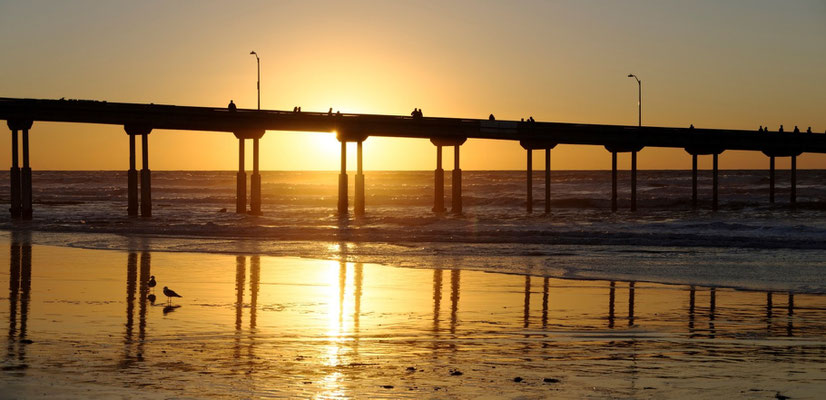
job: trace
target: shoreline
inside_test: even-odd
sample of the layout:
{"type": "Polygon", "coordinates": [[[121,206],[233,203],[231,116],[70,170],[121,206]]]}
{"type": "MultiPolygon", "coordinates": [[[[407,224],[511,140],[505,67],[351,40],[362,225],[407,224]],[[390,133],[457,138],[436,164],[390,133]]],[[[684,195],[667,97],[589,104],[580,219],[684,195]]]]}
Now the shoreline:
{"type": "MultiPolygon", "coordinates": [[[[787,271],[786,274],[800,274],[795,280],[785,275],[786,281],[772,282],[769,276],[760,276],[764,271],[749,271],[751,265],[737,265],[735,271],[742,271],[748,278],[739,280],[730,276],[733,271],[718,271],[726,262],[736,264],[738,255],[732,253],[732,248],[719,248],[717,252],[709,254],[709,248],[590,245],[583,250],[580,246],[554,245],[515,245],[508,243],[500,245],[464,243],[404,243],[329,241],[289,241],[266,239],[161,235],[25,231],[0,230],[8,235],[27,235],[33,244],[94,250],[145,251],[177,253],[262,256],[367,263],[399,268],[427,269],[437,267],[447,270],[464,270],[515,275],[579,280],[641,282],[669,285],[692,285],[700,287],[720,287],[744,291],[763,292],[767,291],[818,294],[826,294],[826,278],[811,280],[811,275],[818,275],[825,265],[805,265],[806,271],[787,271]],[[724,257],[730,258],[713,265],[696,266],[699,261],[709,262],[724,257]],[[634,263],[654,264],[645,269],[632,267],[634,263]],[[664,265],[670,258],[683,258],[672,265],[664,265]],[[702,271],[685,271],[687,265],[702,271]],[[626,259],[629,265],[617,266],[626,259]]],[[[786,251],[772,249],[762,251],[763,258],[783,260],[787,264],[793,261],[788,257],[798,257],[800,263],[807,263],[809,258],[820,256],[820,250],[786,251]]],[[[757,257],[750,250],[741,255],[744,259],[757,257]]]]}

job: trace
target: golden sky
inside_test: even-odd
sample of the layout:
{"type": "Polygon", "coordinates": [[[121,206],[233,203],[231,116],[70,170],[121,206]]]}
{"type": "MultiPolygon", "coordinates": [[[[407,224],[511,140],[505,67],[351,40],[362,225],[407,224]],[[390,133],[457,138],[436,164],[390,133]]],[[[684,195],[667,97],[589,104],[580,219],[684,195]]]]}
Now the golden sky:
{"type": "MultiPolygon", "coordinates": [[[[753,129],[763,125],[826,132],[826,5],[823,1],[536,1],[455,1],[443,2],[335,1],[187,2],[65,1],[0,2],[0,97],[67,98],[223,107],[232,99],[242,108],[256,108],[254,49],[261,55],[262,109],[313,110],[407,115],[416,106],[429,116],[511,119],[533,116],[536,120],[634,125],[637,121],[637,84],[627,74],[635,73],[642,79],[644,125],[753,129]]],[[[36,122],[31,134],[31,156],[33,169],[127,169],[128,141],[121,127],[36,122]]],[[[231,134],[155,130],[150,136],[150,167],[155,170],[203,169],[228,170],[237,168],[237,142],[231,134]]],[[[265,170],[337,170],[339,146],[331,134],[268,132],[261,143],[261,167],[265,170]]],[[[433,170],[436,150],[427,140],[371,138],[364,143],[366,170],[433,170]]],[[[462,169],[523,169],[525,154],[517,143],[472,140],[462,147],[462,169]]],[[[560,146],[553,152],[553,169],[610,169],[610,155],[602,147],[560,146]]],[[[690,167],[690,158],[683,150],[643,149],[638,158],[642,169],[681,169],[690,167]]],[[[768,162],[762,154],[726,151],[720,158],[721,168],[766,168],[768,162]]],[[[802,155],[799,168],[826,168],[826,155],[802,155]]],[[[0,142],[0,164],[10,165],[9,139],[0,142]]],[[[709,167],[710,160],[701,159],[701,167],[709,167]]],[[[536,167],[544,161],[536,154],[536,167]]]]}

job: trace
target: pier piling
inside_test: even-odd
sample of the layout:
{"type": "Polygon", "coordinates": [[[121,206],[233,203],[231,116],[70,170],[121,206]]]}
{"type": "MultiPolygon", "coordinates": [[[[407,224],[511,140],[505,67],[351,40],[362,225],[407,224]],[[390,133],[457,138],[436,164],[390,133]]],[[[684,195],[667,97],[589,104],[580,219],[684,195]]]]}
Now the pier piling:
{"type": "Polygon", "coordinates": [[[612,206],[612,212],[616,212],[618,208],[617,203],[617,152],[612,151],[612,206]]]}
{"type": "Polygon", "coordinates": [[[632,150],[631,155],[631,211],[636,211],[636,189],[637,183],[636,185],[637,179],[637,152],[632,150]]]}
{"type": "Polygon", "coordinates": [[[338,199],[338,213],[345,216],[348,212],[348,179],[346,169],[346,141],[342,140],[341,143],[341,153],[340,157],[341,161],[341,168],[339,176],[338,199]]]}
{"type": "Polygon", "coordinates": [[[22,216],[21,203],[21,184],[20,180],[21,180],[18,156],[18,128],[16,127],[11,127],[12,135],[12,142],[11,146],[12,152],[12,165],[10,169],[10,198],[11,202],[10,207],[11,219],[18,219],[22,216]]]}
{"type": "Polygon", "coordinates": [[[774,155],[769,157],[770,162],[769,169],[769,198],[771,204],[775,203],[775,159],[774,155]]]}
{"type": "Polygon", "coordinates": [[[713,198],[712,211],[718,211],[718,155],[716,152],[713,156],[713,176],[712,180],[713,192],[713,198]]]}
{"type": "Polygon", "coordinates": [[[363,158],[362,153],[363,141],[357,141],[357,169],[355,185],[355,199],[354,212],[356,216],[363,216],[365,213],[365,181],[362,164],[363,158]]]}
{"type": "Polygon", "coordinates": [[[442,145],[436,145],[437,152],[436,163],[436,168],[434,171],[434,205],[432,211],[438,213],[442,213],[446,211],[444,204],[444,171],[442,165],[442,145]]]}
{"type": "Polygon", "coordinates": [[[551,207],[550,203],[551,187],[551,150],[550,148],[545,148],[545,210],[544,210],[546,214],[550,213],[551,207]]]}
{"type": "Polygon", "coordinates": [[[791,175],[790,194],[790,203],[792,207],[796,207],[796,168],[797,170],[796,163],[796,155],[791,155],[791,165],[790,170],[791,175]]]}
{"type": "Polygon", "coordinates": [[[128,134],[129,140],[129,169],[127,172],[128,187],[127,192],[128,199],[127,212],[129,216],[138,216],[138,174],[136,168],[136,154],[135,134],[128,134]]]}
{"type": "Polygon", "coordinates": [[[698,154],[691,154],[692,158],[692,208],[696,209],[698,202],[698,188],[697,184],[698,172],[698,154]]]}
{"type": "Polygon", "coordinates": [[[141,178],[140,188],[141,194],[140,205],[141,213],[141,217],[147,218],[152,216],[151,184],[151,172],[149,168],[148,139],[149,129],[147,131],[141,134],[142,146],[142,167],[140,176],[141,178]]]}
{"type": "Polygon", "coordinates": [[[259,168],[259,138],[253,138],[253,170],[250,181],[250,209],[249,213],[253,215],[261,215],[261,178],[259,168]]]}
{"type": "Polygon", "coordinates": [[[151,174],[148,162],[148,136],[151,132],[152,128],[145,126],[127,125],[123,127],[129,137],[129,169],[127,173],[127,212],[129,216],[138,216],[138,191],[140,186],[140,213],[141,217],[151,217],[152,208],[151,201],[151,174]],[[142,143],[142,168],[139,175],[136,169],[136,151],[135,136],[140,134],[142,143]],[[140,185],[139,180],[140,175],[140,185]]]}
{"type": "Polygon", "coordinates": [[[454,144],[454,168],[452,172],[452,213],[457,214],[462,214],[462,172],[460,168],[460,144],[454,144]]]}
{"type": "Polygon", "coordinates": [[[526,209],[527,213],[532,213],[533,209],[533,203],[532,180],[532,152],[533,150],[529,148],[525,151],[527,151],[527,166],[526,170],[527,192],[526,209]]]}
{"type": "Polygon", "coordinates": [[[21,173],[21,187],[22,219],[27,220],[31,220],[33,215],[32,204],[32,173],[29,162],[29,127],[23,127],[22,132],[22,151],[23,165],[21,173]]]}
{"type": "Polygon", "coordinates": [[[245,137],[238,137],[239,143],[239,163],[236,182],[236,213],[246,213],[246,184],[245,161],[245,137]]]}

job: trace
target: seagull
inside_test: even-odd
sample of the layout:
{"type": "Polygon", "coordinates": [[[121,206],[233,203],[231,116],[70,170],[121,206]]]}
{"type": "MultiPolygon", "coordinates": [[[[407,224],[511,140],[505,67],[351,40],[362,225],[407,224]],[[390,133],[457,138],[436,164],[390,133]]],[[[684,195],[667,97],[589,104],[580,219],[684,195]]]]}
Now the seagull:
{"type": "Polygon", "coordinates": [[[163,294],[168,297],[168,301],[171,305],[171,299],[174,297],[183,297],[172,290],[168,289],[169,288],[165,286],[163,289],[163,294]]]}
{"type": "Polygon", "coordinates": [[[150,276],[150,280],[148,281],[147,286],[153,290],[153,294],[154,293],[154,289],[156,285],[157,284],[154,276],[150,276]]]}

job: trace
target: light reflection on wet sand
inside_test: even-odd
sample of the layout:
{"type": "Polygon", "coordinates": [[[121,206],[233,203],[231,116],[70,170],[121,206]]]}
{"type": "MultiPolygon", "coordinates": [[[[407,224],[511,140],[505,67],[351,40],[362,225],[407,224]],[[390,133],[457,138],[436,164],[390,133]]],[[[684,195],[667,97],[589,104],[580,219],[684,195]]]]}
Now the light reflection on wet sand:
{"type": "MultiPolygon", "coordinates": [[[[740,397],[813,396],[826,389],[826,297],[820,295],[736,291],[728,289],[613,281],[583,281],[456,270],[446,263],[431,270],[398,268],[347,262],[249,256],[173,253],[127,252],[76,249],[31,245],[25,233],[15,232],[0,253],[8,251],[9,271],[0,275],[0,283],[8,282],[9,296],[0,300],[0,319],[8,323],[7,351],[3,360],[0,386],[13,396],[134,396],[183,395],[195,397],[466,397],[489,396],[541,398],[550,396],[641,397],[730,395],[740,397]],[[155,304],[148,300],[150,275],[184,296],[169,309],[160,290],[155,304]]],[[[347,243],[336,246],[346,261],[347,243]]]]}

